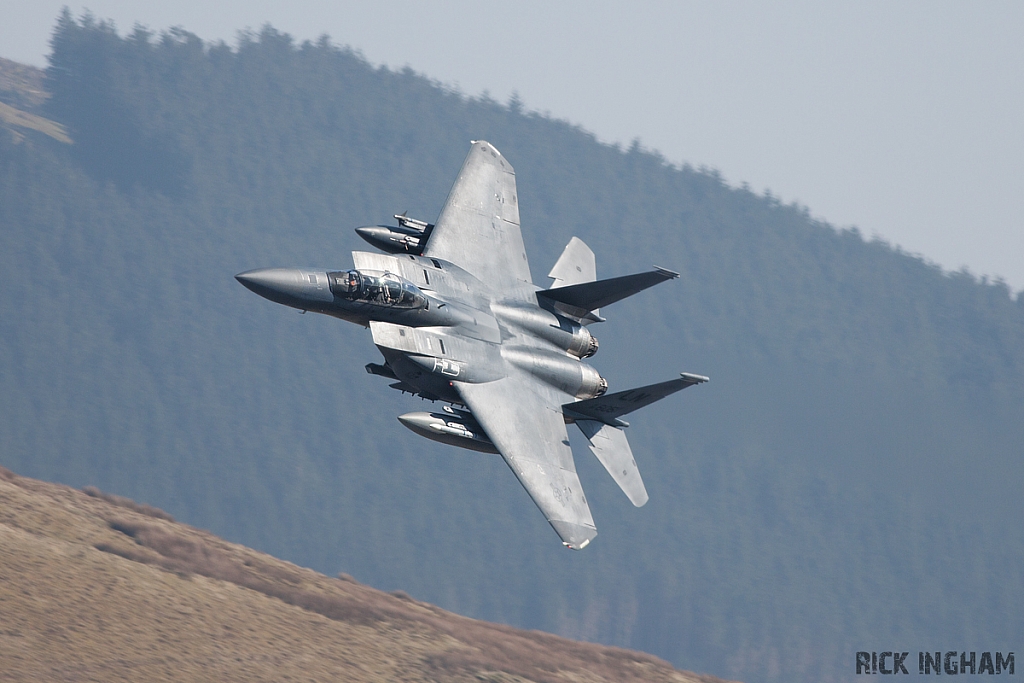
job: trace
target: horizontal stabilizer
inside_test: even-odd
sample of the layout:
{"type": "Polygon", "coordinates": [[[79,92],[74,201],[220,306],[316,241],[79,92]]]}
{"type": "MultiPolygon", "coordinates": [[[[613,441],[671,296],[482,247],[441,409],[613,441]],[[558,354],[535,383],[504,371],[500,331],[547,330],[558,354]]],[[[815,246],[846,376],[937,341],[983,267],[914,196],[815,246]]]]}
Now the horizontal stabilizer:
{"type": "Polygon", "coordinates": [[[593,311],[621,300],[664,281],[678,277],[678,273],[657,267],[653,271],[543,290],[537,292],[538,297],[566,305],[572,308],[585,312],[593,311]]]}
{"type": "Polygon", "coordinates": [[[606,395],[563,405],[563,412],[569,417],[578,420],[594,420],[618,427],[628,426],[619,417],[655,402],[687,387],[709,381],[708,377],[682,372],[679,378],[655,384],[606,395]]]}
{"type": "Polygon", "coordinates": [[[619,428],[594,420],[577,420],[576,423],[587,438],[591,450],[629,499],[634,506],[641,507],[648,501],[648,495],[624,432],[619,428]]]}

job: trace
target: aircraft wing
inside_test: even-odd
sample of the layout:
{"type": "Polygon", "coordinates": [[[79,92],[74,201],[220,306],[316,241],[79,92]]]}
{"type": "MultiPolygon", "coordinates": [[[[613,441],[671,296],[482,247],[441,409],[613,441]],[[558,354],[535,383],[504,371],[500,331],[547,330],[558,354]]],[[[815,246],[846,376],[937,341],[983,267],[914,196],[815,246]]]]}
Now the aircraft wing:
{"type": "Polygon", "coordinates": [[[583,549],[597,534],[596,529],[576,471],[561,408],[566,396],[537,382],[519,370],[502,379],[482,384],[455,383],[455,388],[507,463],[564,543],[572,549],[583,549]]]}
{"type": "Polygon", "coordinates": [[[436,221],[423,252],[423,256],[443,259],[458,265],[481,280],[500,290],[512,291],[533,285],[521,232],[514,169],[491,144],[483,141],[475,141],[436,221]]]}

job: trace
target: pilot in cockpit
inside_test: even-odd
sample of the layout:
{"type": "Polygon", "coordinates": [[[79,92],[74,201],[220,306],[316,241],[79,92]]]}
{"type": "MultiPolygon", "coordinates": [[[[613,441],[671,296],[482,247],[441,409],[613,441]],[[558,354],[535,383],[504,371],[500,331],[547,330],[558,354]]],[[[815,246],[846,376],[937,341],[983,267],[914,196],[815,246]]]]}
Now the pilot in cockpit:
{"type": "Polygon", "coordinates": [[[389,272],[385,272],[379,276],[354,270],[328,273],[331,290],[335,295],[350,300],[378,305],[401,308],[429,308],[428,300],[416,286],[389,272]]]}

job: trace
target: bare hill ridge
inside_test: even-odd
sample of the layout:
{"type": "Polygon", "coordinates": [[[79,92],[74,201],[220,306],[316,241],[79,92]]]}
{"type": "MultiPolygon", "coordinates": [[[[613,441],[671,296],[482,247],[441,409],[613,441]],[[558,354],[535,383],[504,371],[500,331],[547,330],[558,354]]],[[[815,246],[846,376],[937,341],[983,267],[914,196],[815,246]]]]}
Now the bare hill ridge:
{"type": "Polygon", "coordinates": [[[24,140],[26,130],[33,130],[41,132],[61,142],[68,144],[73,143],[62,125],[38,115],[38,110],[49,96],[45,89],[45,74],[41,69],[0,58],[0,126],[9,132],[14,142],[18,143],[24,140]]]}
{"type": "Polygon", "coordinates": [[[710,683],[720,679],[681,672],[653,656],[465,618],[400,594],[387,594],[344,577],[331,578],[181,524],[162,511],[90,488],[84,491],[18,476],[0,467],[0,655],[6,680],[208,680],[487,681],[665,681],[710,683]]]}

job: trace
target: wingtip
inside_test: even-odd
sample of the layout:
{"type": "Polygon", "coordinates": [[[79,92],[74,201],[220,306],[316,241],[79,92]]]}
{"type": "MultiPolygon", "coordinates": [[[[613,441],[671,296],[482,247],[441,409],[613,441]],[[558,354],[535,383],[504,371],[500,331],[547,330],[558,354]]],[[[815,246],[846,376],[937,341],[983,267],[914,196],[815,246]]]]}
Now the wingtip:
{"type": "Polygon", "coordinates": [[[680,375],[682,378],[695,383],[704,383],[709,381],[709,377],[695,374],[682,372],[680,375]]]}
{"type": "Polygon", "coordinates": [[[597,535],[596,529],[592,526],[557,520],[548,520],[551,525],[562,540],[562,544],[566,547],[573,550],[581,550],[588,546],[589,544],[597,535]]]}
{"type": "Polygon", "coordinates": [[[663,275],[668,279],[674,279],[679,277],[681,275],[677,272],[673,271],[669,269],[654,265],[655,271],[663,275]]]}

